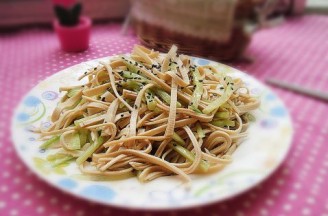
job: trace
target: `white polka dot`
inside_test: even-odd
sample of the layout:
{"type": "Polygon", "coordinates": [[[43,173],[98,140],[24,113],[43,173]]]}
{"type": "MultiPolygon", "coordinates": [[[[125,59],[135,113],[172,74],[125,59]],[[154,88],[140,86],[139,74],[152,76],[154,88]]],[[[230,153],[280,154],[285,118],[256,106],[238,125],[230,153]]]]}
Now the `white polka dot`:
{"type": "Polygon", "coordinates": [[[251,205],[252,204],[248,201],[244,201],[246,202],[243,202],[243,206],[246,208],[250,207],[251,205]]]}
{"type": "Polygon", "coordinates": [[[76,216],[81,216],[85,215],[85,212],[83,210],[79,210],[76,212],[76,216]]]}
{"type": "Polygon", "coordinates": [[[238,211],[237,213],[236,211],[236,216],[244,216],[244,213],[240,211],[238,211]]]}
{"type": "Polygon", "coordinates": [[[10,177],[10,173],[8,171],[4,171],[2,175],[3,175],[4,178],[6,178],[10,177]]]}
{"type": "Polygon", "coordinates": [[[293,187],[296,189],[300,189],[301,188],[301,184],[299,182],[295,182],[297,183],[294,183],[293,187]]]}
{"type": "Polygon", "coordinates": [[[12,163],[12,160],[10,158],[6,158],[4,161],[5,164],[7,165],[12,163]]]}
{"type": "Polygon", "coordinates": [[[295,200],[297,197],[298,196],[294,193],[291,193],[289,196],[290,201],[291,200],[295,200]]]}
{"type": "Polygon", "coordinates": [[[14,209],[10,210],[9,214],[10,216],[14,216],[18,215],[18,210],[17,209],[14,209]]]}
{"type": "Polygon", "coordinates": [[[227,209],[227,205],[225,204],[221,204],[219,205],[220,209],[225,210],[227,209]]]}
{"type": "Polygon", "coordinates": [[[327,171],[324,169],[320,169],[319,172],[322,176],[323,175],[327,174],[327,171]]]}
{"type": "Polygon", "coordinates": [[[33,173],[29,170],[27,170],[26,173],[27,176],[31,176],[33,173]]]}
{"type": "Polygon", "coordinates": [[[309,197],[308,199],[307,197],[307,203],[312,204],[316,203],[315,202],[315,199],[313,197],[309,197]]]}
{"type": "Polygon", "coordinates": [[[268,215],[268,213],[267,209],[262,208],[260,211],[260,215],[264,216],[268,215]]]}
{"type": "Polygon", "coordinates": [[[283,207],[284,210],[286,211],[290,211],[292,207],[290,204],[285,204],[283,207]]]}
{"type": "Polygon", "coordinates": [[[2,192],[4,192],[8,191],[8,187],[6,185],[2,185],[0,188],[1,193],[2,192]]]}
{"type": "Polygon", "coordinates": [[[22,203],[27,206],[31,205],[32,201],[29,199],[27,199],[22,203]]]}
{"type": "Polygon", "coordinates": [[[15,183],[13,184],[18,184],[22,181],[21,180],[19,177],[15,177],[17,178],[14,178],[13,182],[15,183]]]}
{"type": "Polygon", "coordinates": [[[17,170],[18,171],[22,169],[22,165],[18,164],[15,166],[16,171],[17,170]]]}
{"type": "Polygon", "coordinates": [[[53,204],[54,204],[58,203],[58,199],[54,197],[50,199],[50,203],[53,204]]]}
{"type": "Polygon", "coordinates": [[[272,195],[276,196],[279,195],[280,192],[278,191],[280,190],[274,189],[271,191],[272,195]]]}
{"type": "Polygon", "coordinates": [[[14,216],[18,215],[18,210],[16,209],[12,209],[10,212],[10,216],[14,216]]]}
{"type": "Polygon", "coordinates": [[[302,215],[306,215],[304,216],[309,215],[310,215],[311,212],[309,208],[303,208],[302,211],[302,215]]]}
{"type": "Polygon", "coordinates": [[[284,168],[282,173],[285,175],[289,174],[289,169],[288,168],[284,168]]]}
{"type": "Polygon", "coordinates": [[[38,206],[36,209],[36,212],[39,213],[43,213],[45,210],[46,209],[42,206],[38,206]]]}
{"type": "Polygon", "coordinates": [[[6,202],[2,201],[0,201],[0,209],[7,207],[6,206],[6,202]]]}
{"type": "Polygon", "coordinates": [[[272,199],[267,199],[266,202],[267,205],[272,206],[274,203],[272,199]]]}
{"type": "Polygon", "coordinates": [[[252,192],[249,194],[250,198],[254,198],[253,199],[257,197],[257,196],[258,195],[253,192],[252,192]]]}
{"type": "Polygon", "coordinates": [[[328,161],[325,161],[323,164],[323,166],[327,166],[328,168],[328,161]]]}
{"type": "Polygon", "coordinates": [[[20,194],[18,193],[13,193],[11,197],[12,197],[12,199],[16,200],[20,198],[20,194]]]}
{"type": "Polygon", "coordinates": [[[43,191],[39,191],[35,194],[39,197],[43,197],[44,196],[44,192],[43,191]]]}
{"type": "Polygon", "coordinates": [[[321,177],[319,175],[317,178],[316,176],[316,181],[319,183],[321,183],[325,180],[321,177]]]}
{"type": "Polygon", "coordinates": [[[71,207],[69,204],[65,204],[63,207],[64,212],[65,211],[67,211],[72,208],[71,207]]]}
{"type": "Polygon", "coordinates": [[[277,184],[281,186],[282,185],[286,182],[282,179],[278,179],[277,184]]]}
{"type": "Polygon", "coordinates": [[[177,213],[173,211],[168,214],[171,216],[177,216],[177,213]]]}
{"type": "Polygon", "coordinates": [[[29,191],[32,190],[33,186],[32,184],[27,184],[26,186],[25,184],[25,189],[29,191]]]}
{"type": "Polygon", "coordinates": [[[8,153],[10,153],[14,150],[11,148],[7,148],[6,151],[8,153]]]}

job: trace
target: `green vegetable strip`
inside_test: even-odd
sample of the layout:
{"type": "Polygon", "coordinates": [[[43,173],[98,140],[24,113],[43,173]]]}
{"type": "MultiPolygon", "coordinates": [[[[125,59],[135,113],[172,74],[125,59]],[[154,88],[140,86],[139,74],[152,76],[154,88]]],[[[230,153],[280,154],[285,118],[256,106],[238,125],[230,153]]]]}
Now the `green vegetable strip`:
{"type": "Polygon", "coordinates": [[[223,120],[216,120],[211,122],[211,124],[212,124],[218,127],[222,127],[226,126],[233,127],[235,126],[235,121],[225,119],[223,120]]]}
{"type": "Polygon", "coordinates": [[[139,71],[142,69],[140,68],[145,66],[142,65],[144,64],[139,64],[139,63],[131,59],[123,58],[122,58],[129,71],[130,72],[134,73],[138,75],[146,80],[147,80],[151,81],[139,71]]]}
{"type": "Polygon", "coordinates": [[[123,71],[123,77],[129,79],[139,80],[145,82],[149,82],[150,80],[145,78],[145,77],[142,76],[135,73],[134,73],[127,71],[123,71]]]}
{"type": "Polygon", "coordinates": [[[74,88],[76,89],[72,89],[68,91],[67,95],[68,97],[72,97],[76,95],[81,89],[79,88],[74,88]]]}
{"type": "Polygon", "coordinates": [[[90,157],[103,143],[103,141],[104,141],[102,137],[98,137],[97,141],[90,146],[87,150],[83,152],[83,154],[78,157],[76,161],[78,165],[80,165],[90,157]]]}
{"type": "Polygon", "coordinates": [[[131,59],[129,59],[122,57],[123,60],[125,64],[130,72],[137,73],[139,69],[138,68],[137,66],[140,64],[135,61],[131,59]]]}
{"type": "Polygon", "coordinates": [[[60,138],[60,136],[53,136],[53,137],[43,143],[40,147],[40,149],[47,149],[52,145],[58,142],[60,138]]]}
{"type": "Polygon", "coordinates": [[[231,105],[228,103],[226,102],[224,103],[219,107],[227,109],[231,108],[231,105]]]}
{"type": "Polygon", "coordinates": [[[67,144],[67,148],[71,150],[79,150],[81,147],[80,138],[79,133],[72,133],[67,135],[68,136],[70,136],[66,138],[70,140],[68,142],[67,144]]]}
{"type": "Polygon", "coordinates": [[[183,145],[185,144],[185,142],[178,134],[174,132],[172,137],[174,141],[176,141],[178,144],[183,145]]]}
{"type": "Polygon", "coordinates": [[[230,115],[228,111],[220,111],[222,112],[217,112],[214,116],[214,117],[222,119],[227,119],[231,116],[230,115]]]}
{"type": "Polygon", "coordinates": [[[137,92],[138,92],[143,85],[140,83],[133,80],[127,80],[127,81],[122,83],[122,86],[127,89],[130,90],[137,92]]]}
{"type": "Polygon", "coordinates": [[[204,138],[205,136],[205,134],[200,124],[198,122],[196,125],[196,130],[199,138],[204,138]]]}
{"type": "Polygon", "coordinates": [[[93,118],[97,117],[103,114],[104,113],[96,113],[96,114],[82,118],[74,121],[74,125],[76,126],[80,126],[80,123],[85,122],[83,121],[89,120],[93,118]]]}
{"type": "Polygon", "coordinates": [[[233,93],[234,91],[234,89],[232,85],[232,79],[230,77],[226,77],[227,84],[226,88],[222,96],[218,98],[214,101],[209,104],[208,106],[203,109],[203,113],[208,114],[209,114],[213,111],[217,109],[223,104],[227,102],[233,93]]]}
{"type": "Polygon", "coordinates": [[[80,144],[82,146],[84,146],[87,142],[88,136],[87,135],[87,131],[83,131],[83,130],[79,132],[80,144]]]}
{"type": "MultiPolygon", "coordinates": [[[[164,91],[159,89],[155,89],[156,96],[157,94],[166,104],[170,104],[171,97],[170,96],[167,92],[164,91]]],[[[176,105],[179,109],[181,107],[181,103],[179,103],[178,100],[176,105]]]]}
{"type": "Polygon", "coordinates": [[[153,111],[154,110],[155,110],[157,102],[154,100],[154,96],[152,92],[148,89],[146,92],[145,97],[146,97],[146,101],[148,109],[153,111]]]}
{"type": "Polygon", "coordinates": [[[256,121],[256,119],[253,115],[249,113],[245,113],[243,116],[243,118],[247,120],[247,121],[251,121],[252,122],[256,121]]]}
{"type": "Polygon", "coordinates": [[[46,159],[51,162],[52,161],[53,161],[67,157],[69,155],[62,153],[55,153],[57,154],[48,155],[46,159]]]}
{"type": "MultiPolygon", "coordinates": [[[[177,144],[174,144],[170,146],[177,152],[184,157],[189,161],[193,162],[195,159],[195,155],[191,152],[185,148],[177,144]]],[[[205,172],[207,171],[210,165],[209,164],[209,163],[203,160],[202,160],[199,165],[199,169],[205,172]]]]}
{"type": "Polygon", "coordinates": [[[201,97],[203,93],[203,81],[200,76],[200,74],[197,68],[193,71],[192,76],[193,74],[193,83],[195,87],[195,89],[192,96],[190,104],[188,108],[195,111],[199,112],[201,110],[198,110],[198,106],[201,99],[201,97]]]}
{"type": "Polygon", "coordinates": [[[75,157],[71,156],[68,155],[62,158],[58,159],[57,159],[53,162],[52,166],[55,167],[63,164],[64,163],[69,161],[73,159],[75,157]]]}

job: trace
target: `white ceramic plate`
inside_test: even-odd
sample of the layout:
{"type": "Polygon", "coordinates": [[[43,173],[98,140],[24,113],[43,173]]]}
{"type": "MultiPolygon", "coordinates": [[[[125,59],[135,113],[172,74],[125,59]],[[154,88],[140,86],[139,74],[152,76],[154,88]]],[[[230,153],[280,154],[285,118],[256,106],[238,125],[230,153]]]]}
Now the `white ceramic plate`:
{"type": "Polygon", "coordinates": [[[142,184],[135,178],[113,181],[97,181],[86,179],[81,176],[76,164],[72,162],[69,166],[53,169],[44,158],[54,150],[40,151],[39,147],[41,142],[37,141],[38,135],[29,131],[33,127],[45,126],[50,123],[47,117],[51,114],[61,96],[58,91],[59,87],[78,84],[77,77],[90,68],[98,65],[97,60],[91,61],[70,67],[52,76],[41,82],[26,95],[15,111],[12,122],[12,139],[18,154],[28,167],[42,179],[57,188],[81,198],[105,204],[127,208],[150,209],[163,209],[186,208],[221,201],[241,193],[258,184],[265,179],[281,164],[290,148],[293,130],[288,112],[281,100],[265,86],[255,79],[246,74],[228,66],[195,57],[195,63],[199,65],[213,64],[229,74],[230,76],[242,78],[253,94],[261,98],[261,107],[253,113],[256,117],[256,122],[252,123],[249,129],[249,137],[238,148],[233,155],[233,162],[219,172],[209,175],[192,175],[192,185],[189,189],[183,186],[180,178],[173,176],[160,178],[150,182],[142,184]]]}

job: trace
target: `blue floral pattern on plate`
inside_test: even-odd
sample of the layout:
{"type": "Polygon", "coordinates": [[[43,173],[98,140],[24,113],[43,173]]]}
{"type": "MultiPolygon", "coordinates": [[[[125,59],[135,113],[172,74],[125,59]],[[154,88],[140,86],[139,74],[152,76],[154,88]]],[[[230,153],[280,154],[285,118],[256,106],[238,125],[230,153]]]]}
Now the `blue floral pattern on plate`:
{"type": "Polygon", "coordinates": [[[73,85],[78,84],[77,79],[88,67],[97,65],[97,61],[91,61],[86,64],[80,64],[67,69],[52,76],[42,82],[27,94],[15,111],[12,127],[12,136],[16,150],[27,166],[43,179],[52,185],[82,198],[110,205],[124,207],[150,209],[167,209],[188,207],[226,199],[242,192],[259,183],[274,171],[282,161],[290,146],[292,134],[292,127],[288,112],[279,98],[265,86],[248,75],[228,66],[204,59],[194,58],[195,63],[199,65],[209,64],[230,75],[242,78],[247,84],[252,93],[261,98],[261,108],[254,113],[257,122],[250,124],[248,140],[241,144],[233,155],[233,162],[220,172],[205,176],[192,176],[193,182],[191,188],[187,189],[178,177],[166,177],[144,184],[139,183],[135,177],[118,181],[94,181],[77,178],[74,174],[81,174],[75,162],[59,169],[54,169],[48,166],[44,159],[50,152],[39,152],[40,141],[33,130],[40,127],[46,128],[50,126],[48,118],[59,100],[59,93],[52,90],[68,84],[73,85]],[[263,166],[268,161],[275,161],[274,164],[263,166]],[[244,156],[252,154],[251,158],[244,156]],[[277,149],[273,153],[272,149],[277,149]],[[262,144],[265,139],[265,145],[262,144]]]}

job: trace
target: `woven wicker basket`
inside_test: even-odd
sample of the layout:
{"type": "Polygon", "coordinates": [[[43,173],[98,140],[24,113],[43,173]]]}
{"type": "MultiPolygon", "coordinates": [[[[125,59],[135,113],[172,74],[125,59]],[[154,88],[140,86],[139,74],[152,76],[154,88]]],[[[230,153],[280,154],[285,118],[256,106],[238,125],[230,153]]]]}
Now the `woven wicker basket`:
{"type": "MultiPolygon", "coordinates": [[[[251,40],[251,34],[245,31],[244,21],[251,18],[254,14],[254,10],[259,1],[257,0],[238,0],[238,2],[235,6],[235,12],[233,18],[233,23],[230,32],[229,38],[223,42],[219,42],[215,40],[210,40],[170,30],[161,26],[154,25],[139,19],[137,17],[133,17],[133,21],[136,32],[142,44],[146,46],[160,51],[167,52],[173,43],[178,46],[181,53],[209,58],[211,59],[223,61],[231,61],[240,58],[251,40]]],[[[138,4],[138,0],[136,0],[134,4],[138,4]]]]}

